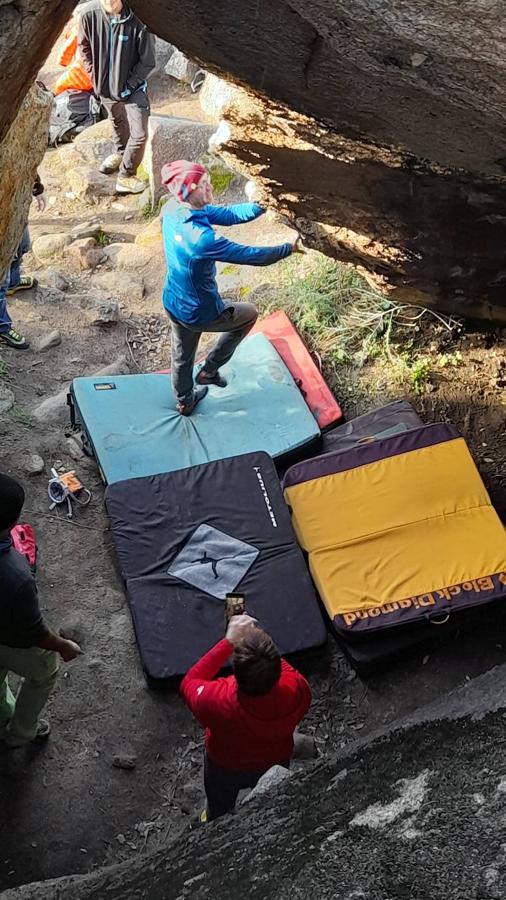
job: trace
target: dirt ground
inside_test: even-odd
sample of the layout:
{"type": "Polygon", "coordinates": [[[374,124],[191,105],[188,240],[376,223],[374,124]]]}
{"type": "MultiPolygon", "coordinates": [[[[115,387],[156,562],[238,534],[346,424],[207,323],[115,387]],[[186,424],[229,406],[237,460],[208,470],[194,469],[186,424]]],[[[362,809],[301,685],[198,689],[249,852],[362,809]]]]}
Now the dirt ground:
{"type": "MultiPolygon", "coordinates": [[[[14,392],[16,405],[0,420],[1,469],[22,478],[28,497],[24,517],[36,527],[39,549],[38,584],[45,613],[50,622],[78,638],[85,655],[63,668],[49,708],[54,733],[44,748],[0,752],[1,827],[0,889],[37,879],[85,871],[153,847],[188,826],[203,797],[201,780],[202,734],[172,688],[158,693],[145,686],[103,502],[103,487],[93,460],[72,458],[67,441],[70,430],[57,421],[36,422],[31,413],[41,400],[64,389],[73,377],[93,372],[124,355],[133,370],[153,371],[169,363],[169,337],[160,302],[165,266],[159,245],[154,247],[148,264],[134,273],[145,282],[143,301],[121,296],[121,322],[108,328],[89,325],[83,313],[83,296],[93,296],[95,275],[77,272],[67,260],[54,264],[69,280],[70,288],[62,295],[46,287],[12,297],[8,305],[15,323],[34,343],[50,330],[59,329],[62,343],[48,352],[0,350],[0,383],[14,392]],[[91,504],[69,522],[61,512],[48,510],[47,483],[51,466],[74,468],[93,495],[91,504]],[[25,475],[25,458],[35,452],[45,460],[43,474],[25,475]],[[136,767],[128,770],[113,766],[115,756],[136,755],[136,767]]],[[[353,739],[412,710],[506,659],[505,634],[493,624],[449,642],[427,655],[422,653],[367,682],[357,678],[330,637],[327,649],[306,664],[315,700],[302,730],[315,735],[321,753],[329,753],[353,739]]],[[[411,398],[425,421],[443,420],[455,423],[468,440],[492,496],[504,516],[506,509],[506,467],[504,397],[506,373],[506,342],[500,333],[468,327],[450,346],[463,357],[458,367],[443,368],[419,397],[408,385],[395,384],[378,361],[359,373],[327,370],[348,418],[394,396],[411,398]]],[[[50,151],[41,169],[49,203],[45,215],[31,214],[32,238],[98,217],[109,240],[130,244],[145,224],[141,214],[112,208],[110,199],[89,207],[68,199],[55,152],[50,151]]],[[[165,113],[200,117],[197,97],[166,78],[156,84],[154,108],[165,113]]],[[[255,244],[284,240],[288,229],[271,215],[262,222],[232,230],[231,237],[255,244]]],[[[224,269],[219,276],[223,293],[254,287],[266,277],[257,271],[224,269]]],[[[441,334],[434,324],[423,337],[429,353],[440,353],[441,334]]],[[[44,272],[30,255],[25,265],[43,280],[44,272]]],[[[268,281],[276,288],[276,274],[271,268],[268,281]]],[[[116,271],[108,262],[98,272],[116,271]]]]}

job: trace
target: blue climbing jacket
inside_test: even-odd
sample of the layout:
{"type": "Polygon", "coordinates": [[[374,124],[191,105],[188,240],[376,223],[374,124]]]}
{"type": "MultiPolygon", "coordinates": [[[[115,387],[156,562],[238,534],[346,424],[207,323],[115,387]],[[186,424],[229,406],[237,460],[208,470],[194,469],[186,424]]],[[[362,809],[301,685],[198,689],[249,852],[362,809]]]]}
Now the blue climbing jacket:
{"type": "Polygon", "coordinates": [[[257,204],[247,203],[226,207],[208,205],[198,211],[174,199],[166,202],[161,214],[164,245],[168,271],[163,294],[163,303],[167,311],[178,321],[194,325],[207,323],[219,316],[225,307],[219,293],[216,281],[216,261],[257,266],[269,265],[290,255],[294,251],[291,243],[268,247],[251,247],[234,243],[216,234],[212,225],[231,226],[253,221],[265,211],[257,204]]]}

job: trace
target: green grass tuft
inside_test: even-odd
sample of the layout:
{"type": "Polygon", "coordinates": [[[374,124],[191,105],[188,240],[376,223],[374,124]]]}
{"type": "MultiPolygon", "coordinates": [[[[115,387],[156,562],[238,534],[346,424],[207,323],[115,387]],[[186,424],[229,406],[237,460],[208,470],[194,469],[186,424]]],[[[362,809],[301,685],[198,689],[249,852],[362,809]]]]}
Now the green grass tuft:
{"type": "Polygon", "coordinates": [[[101,229],[97,233],[95,237],[97,243],[100,247],[104,247],[108,246],[111,242],[110,236],[101,229]]]}
{"type": "Polygon", "coordinates": [[[283,283],[274,300],[268,300],[263,309],[266,314],[281,306],[303,334],[312,349],[338,363],[353,361],[361,365],[367,360],[379,356],[383,351],[382,342],[386,329],[385,315],[393,305],[380,293],[371,288],[354,268],[317,254],[305,257],[299,265],[294,258],[285,263],[283,283]]]}
{"type": "Polygon", "coordinates": [[[426,357],[420,356],[411,361],[407,366],[407,371],[409,379],[416,394],[421,395],[424,391],[430,379],[432,370],[431,360],[426,357]]]}
{"type": "MultiPolygon", "coordinates": [[[[443,321],[443,317],[436,313],[394,302],[370,285],[353,266],[339,263],[320,254],[311,253],[301,257],[292,257],[282,264],[282,284],[273,294],[259,300],[258,304],[264,316],[282,307],[302,334],[310,350],[320,358],[325,369],[339,380],[338,369],[343,366],[357,368],[376,361],[385,363],[384,373],[390,372],[390,379],[408,383],[417,394],[423,393],[431,378],[433,362],[418,349],[421,321],[426,313],[443,321]]],[[[440,365],[458,366],[462,358],[459,352],[442,357],[440,365]]],[[[450,331],[457,327],[457,320],[446,323],[450,331]]]]}
{"type": "Polygon", "coordinates": [[[148,203],[142,208],[141,213],[144,220],[148,222],[159,216],[165,199],[161,198],[155,205],[151,202],[148,203]]]}

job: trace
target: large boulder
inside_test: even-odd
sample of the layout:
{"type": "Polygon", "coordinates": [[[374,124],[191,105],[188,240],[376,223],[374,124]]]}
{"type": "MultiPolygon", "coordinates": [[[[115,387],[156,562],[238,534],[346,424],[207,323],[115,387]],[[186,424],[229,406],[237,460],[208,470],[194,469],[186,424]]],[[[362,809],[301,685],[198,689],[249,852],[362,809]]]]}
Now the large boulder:
{"type": "Polygon", "coordinates": [[[392,299],[437,308],[447,313],[506,322],[506,178],[490,178],[441,168],[374,144],[348,140],[332,129],[237,88],[226,106],[226,122],[218,126],[223,138],[214,143],[228,163],[258,183],[265,202],[272,203],[303,234],[306,245],[374,273],[377,286],[389,293],[392,299]]]}
{"type": "Polygon", "coordinates": [[[90,167],[98,170],[101,162],[109,155],[114,152],[114,147],[110,122],[106,119],[86,129],[78,135],[72,143],[60,145],[51,160],[54,173],[56,174],[62,170],[67,171],[77,167],[90,167]]]}
{"type": "MultiPolygon", "coordinates": [[[[250,175],[262,168],[265,191],[304,233],[308,244],[377,272],[400,299],[425,301],[451,311],[504,319],[506,271],[506,120],[503,114],[506,98],[506,21],[501,0],[477,0],[471,6],[451,0],[402,0],[317,0],[312,4],[299,0],[217,0],[211,5],[203,0],[131,0],[131,5],[154,32],[177,45],[184,54],[218,75],[225,74],[262,97],[256,119],[235,120],[230,151],[250,175]]],[[[0,140],[4,136],[27,89],[73,7],[75,0],[0,0],[0,140]]],[[[3,257],[10,255],[13,241],[1,243],[3,257]]]]}
{"type": "Polygon", "coordinates": [[[312,3],[301,0],[217,0],[211,5],[205,0],[132,0],[131,5],[157,34],[169,37],[186,56],[206,64],[214,72],[230,72],[235,80],[337,128],[343,136],[361,140],[369,138],[386,147],[396,147],[442,166],[463,168],[494,176],[503,176],[506,121],[501,115],[506,103],[505,66],[506,23],[502,0],[479,0],[470,5],[447,0],[402,0],[318,0],[312,3]]]}
{"type": "Polygon", "coordinates": [[[144,166],[148,174],[154,204],[158,203],[164,192],[161,180],[161,169],[163,164],[179,159],[188,159],[192,161],[197,161],[206,154],[210,138],[214,130],[213,126],[187,119],[155,115],[150,117],[149,126],[149,137],[144,162],[144,166]]]}
{"type": "Polygon", "coordinates": [[[71,146],[77,156],[82,160],[84,164],[95,166],[99,165],[102,160],[114,151],[114,146],[112,137],[111,122],[107,119],[99,122],[82,131],[75,139],[71,146]]]}
{"type": "Polygon", "coordinates": [[[166,74],[186,84],[191,84],[195,76],[200,68],[198,64],[190,60],[180,51],[175,47],[167,62],[164,69],[166,74]]]}
{"type": "Polygon", "coordinates": [[[218,75],[229,73],[233,80],[262,96],[257,117],[235,120],[229,151],[251,175],[261,168],[266,191],[305,233],[307,243],[380,274],[387,286],[395,286],[408,299],[430,299],[442,309],[505,318],[506,248],[506,119],[503,113],[506,103],[506,21],[501,0],[478,0],[471,5],[450,0],[402,0],[317,0],[313,4],[300,0],[217,0],[211,6],[203,0],[132,0],[132,6],[158,34],[169,37],[187,55],[218,75]]]}
{"type": "MultiPolygon", "coordinates": [[[[34,82],[37,73],[50,51],[75,5],[75,0],[4,0],[0,0],[0,142],[4,138],[10,125],[14,119],[30,85],[34,82]]],[[[2,168],[2,183],[5,179],[5,173],[2,168]]],[[[4,243],[0,231],[0,244],[4,243]]],[[[18,162],[24,158],[19,155],[18,162]]],[[[2,218],[5,218],[2,207],[2,218]]]]}
{"type": "Polygon", "coordinates": [[[170,43],[156,36],[155,43],[155,53],[156,63],[154,72],[150,75],[150,79],[155,74],[165,69],[176,48],[170,43]]]}
{"type": "MultiPolygon", "coordinates": [[[[36,171],[47,146],[47,128],[52,99],[52,95],[34,86],[23,102],[16,118],[0,146],[0,277],[1,279],[14,254],[27,221],[36,171]]],[[[0,27],[2,19],[2,7],[0,3],[0,27]]],[[[2,82],[2,75],[0,71],[0,85],[2,82]]],[[[2,39],[0,35],[0,51],[2,39]]]]}
{"type": "Polygon", "coordinates": [[[65,877],[6,891],[1,900],[100,900],[214,900],[225,897],[249,900],[409,900],[500,900],[506,896],[506,861],[505,842],[506,780],[504,776],[504,710],[506,703],[506,666],[500,666],[415,714],[412,718],[358,741],[335,757],[309,767],[302,777],[294,773],[273,791],[253,798],[234,814],[196,830],[183,832],[172,842],[148,854],[134,853],[128,861],[75,877],[65,877]]]}
{"type": "Polygon", "coordinates": [[[80,200],[88,202],[92,205],[98,203],[101,197],[116,197],[116,178],[102,174],[97,167],[83,165],[68,169],[66,175],[69,186],[74,195],[80,200]]]}
{"type": "Polygon", "coordinates": [[[212,73],[206,73],[205,80],[199,94],[199,99],[200,105],[205,114],[218,123],[222,118],[228,106],[232,101],[237,90],[236,86],[230,82],[218,77],[212,73]]]}

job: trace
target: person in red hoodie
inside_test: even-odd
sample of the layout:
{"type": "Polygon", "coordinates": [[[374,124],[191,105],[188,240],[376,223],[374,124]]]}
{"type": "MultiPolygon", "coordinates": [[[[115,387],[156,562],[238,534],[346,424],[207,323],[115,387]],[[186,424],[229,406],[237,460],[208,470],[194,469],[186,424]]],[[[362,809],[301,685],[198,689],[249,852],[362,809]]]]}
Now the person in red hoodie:
{"type": "Polygon", "coordinates": [[[255,619],[246,614],[231,617],[225,638],[208,651],[188,672],[181,684],[180,691],[184,701],[205,730],[205,755],[204,780],[208,807],[200,816],[200,822],[211,821],[233,810],[240,790],[254,787],[262,775],[274,765],[289,766],[294,747],[293,732],[311,705],[311,690],[306,680],[282,658],[270,636],[259,627],[255,619]],[[214,678],[232,656],[233,674],[227,677],[214,678]]]}

